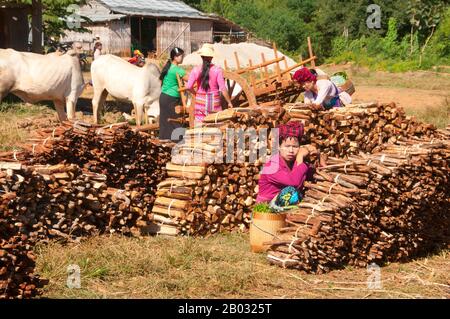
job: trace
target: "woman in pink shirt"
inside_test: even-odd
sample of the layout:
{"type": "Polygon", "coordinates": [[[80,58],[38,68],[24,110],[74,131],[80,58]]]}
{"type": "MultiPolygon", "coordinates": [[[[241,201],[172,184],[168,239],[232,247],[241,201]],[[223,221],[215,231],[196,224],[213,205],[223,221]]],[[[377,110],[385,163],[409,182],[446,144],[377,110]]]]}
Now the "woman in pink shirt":
{"type": "Polygon", "coordinates": [[[198,52],[202,58],[203,62],[201,66],[195,67],[191,72],[188,79],[187,88],[195,97],[195,108],[194,106],[195,121],[201,123],[206,115],[217,112],[222,110],[221,103],[221,92],[228,104],[228,107],[233,108],[230,97],[226,88],[222,68],[211,63],[214,56],[214,50],[212,44],[204,44],[198,52]],[[197,84],[197,91],[194,90],[194,84],[197,84]]]}
{"type": "Polygon", "coordinates": [[[290,122],[285,125],[279,126],[279,153],[273,155],[269,161],[264,166],[259,181],[259,193],[256,200],[258,202],[271,202],[271,209],[273,203],[277,206],[288,206],[297,204],[301,199],[299,192],[303,187],[303,184],[312,171],[310,167],[305,163],[305,159],[309,154],[318,151],[313,147],[308,148],[304,147],[300,147],[300,140],[303,134],[303,125],[299,122],[290,122]]]}

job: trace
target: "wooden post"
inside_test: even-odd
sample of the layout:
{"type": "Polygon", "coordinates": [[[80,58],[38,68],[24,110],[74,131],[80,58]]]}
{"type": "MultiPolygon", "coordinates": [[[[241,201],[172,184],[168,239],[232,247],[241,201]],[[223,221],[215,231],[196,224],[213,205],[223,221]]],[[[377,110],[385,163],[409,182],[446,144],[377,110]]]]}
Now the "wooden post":
{"type": "MultiPolygon", "coordinates": [[[[268,69],[266,65],[264,67],[264,76],[265,80],[260,80],[263,82],[265,82],[265,86],[268,86],[269,84],[269,80],[268,69]]],[[[261,53],[261,56],[263,64],[266,62],[265,56],[264,53],[261,53]]]]}
{"type": "Polygon", "coordinates": [[[139,48],[140,46],[142,50],[142,29],[141,31],[142,27],[141,25],[142,23],[142,17],[139,17],[139,48]]]}
{"type": "Polygon", "coordinates": [[[41,54],[43,53],[42,38],[42,1],[40,0],[32,0],[32,52],[41,54]]]}
{"type": "Polygon", "coordinates": [[[239,72],[240,69],[240,63],[237,52],[234,52],[235,59],[236,63],[236,67],[239,72]]]}
{"type": "Polygon", "coordinates": [[[224,65],[225,71],[228,71],[229,70],[228,63],[226,59],[224,59],[224,65]]]}
{"type": "MultiPolygon", "coordinates": [[[[276,66],[277,78],[280,83],[282,81],[281,74],[280,66],[278,61],[277,60],[275,68],[276,66]]],[[[275,43],[273,43],[274,56],[276,60],[277,58],[278,60],[278,53],[277,48],[275,43]]]]}
{"type": "Polygon", "coordinates": [[[176,74],[181,99],[182,103],[183,111],[183,115],[185,115],[187,110],[188,111],[189,119],[189,126],[190,128],[194,128],[194,122],[195,118],[194,117],[195,99],[196,99],[195,95],[193,95],[193,101],[191,101],[191,105],[190,106],[188,110],[188,108],[185,93],[187,90],[178,74],[176,74]]]}
{"type": "MultiPolygon", "coordinates": [[[[288,65],[287,60],[284,56],[284,60],[283,60],[284,62],[285,70],[288,69],[288,65]]],[[[285,76],[286,79],[289,80],[291,79],[291,77],[289,73],[286,73],[285,76]]]]}
{"type": "MultiPolygon", "coordinates": [[[[255,78],[253,72],[254,71],[249,71],[251,72],[250,75],[250,79],[252,87],[255,88],[256,83],[255,82],[255,78]]],[[[249,66],[252,67],[253,65],[252,61],[253,60],[249,59],[249,66]]]]}
{"type": "Polygon", "coordinates": [[[181,100],[183,109],[183,115],[184,115],[187,109],[187,103],[185,93],[186,89],[185,89],[182,81],[178,73],[177,72],[176,76],[179,88],[178,90],[180,93],[181,100]]]}
{"type": "MultiPolygon", "coordinates": [[[[308,42],[309,58],[312,58],[314,56],[312,48],[311,41],[310,37],[307,38],[308,42]]],[[[316,67],[315,62],[315,60],[312,60],[311,63],[312,68],[315,68],[316,67]]]]}

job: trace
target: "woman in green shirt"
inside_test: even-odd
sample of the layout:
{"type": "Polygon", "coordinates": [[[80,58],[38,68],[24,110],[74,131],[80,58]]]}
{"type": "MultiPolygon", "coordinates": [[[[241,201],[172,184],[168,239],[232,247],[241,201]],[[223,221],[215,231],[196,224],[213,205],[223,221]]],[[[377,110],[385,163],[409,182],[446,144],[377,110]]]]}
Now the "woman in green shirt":
{"type": "Polygon", "coordinates": [[[159,134],[159,139],[170,139],[174,141],[179,141],[183,137],[176,134],[178,136],[172,136],[173,131],[178,128],[182,127],[180,123],[173,122],[169,122],[169,119],[173,119],[181,117],[175,111],[175,107],[180,104],[180,95],[178,88],[177,74],[181,78],[187,81],[187,75],[185,70],[178,66],[183,62],[184,52],[181,48],[176,47],[171,50],[169,59],[161,72],[160,78],[162,82],[162,88],[159,103],[160,103],[159,134]]]}

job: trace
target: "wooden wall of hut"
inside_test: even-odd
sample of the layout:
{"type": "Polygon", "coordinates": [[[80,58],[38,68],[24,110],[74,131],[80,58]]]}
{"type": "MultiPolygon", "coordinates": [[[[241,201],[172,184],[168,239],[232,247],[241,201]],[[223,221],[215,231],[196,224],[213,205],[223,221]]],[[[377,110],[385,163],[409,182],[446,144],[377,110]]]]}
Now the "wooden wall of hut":
{"type": "Polygon", "coordinates": [[[98,35],[102,44],[104,54],[112,54],[125,57],[129,57],[131,53],[131,33],[130,26],[127,20],[115,20],[104,23],[99,23],[89,26],[85,27],[92,32],[82,32],[68,31],[62,41],[80,41],[83,45],[83,50],[88,51],[92,54],[94,45],[94,37],[98,35]]]}
{"type": "Polygon", "coordinates": [[[192,52],[196,51],[205,43],[211,43],[213,39],[213,25],[212,21],[204,20],[181,20],[190,23],[191,49],[192,52]]]}
{"type": "Polygon", "coordinates": [[[27,19],[28,10],[25,8],[0,8],[0,48],[12,48],[19,51],[28,51],[28,17],[27,19]]]}
{"type": "Polygon", "coordinates": [[[190,24],[189,22],[169,21],[157,20],[157,51],[158,55],[170,52],[173,47],[179,47],[183,49],[187,55],[191,53],[191,44],[190,24]]]}

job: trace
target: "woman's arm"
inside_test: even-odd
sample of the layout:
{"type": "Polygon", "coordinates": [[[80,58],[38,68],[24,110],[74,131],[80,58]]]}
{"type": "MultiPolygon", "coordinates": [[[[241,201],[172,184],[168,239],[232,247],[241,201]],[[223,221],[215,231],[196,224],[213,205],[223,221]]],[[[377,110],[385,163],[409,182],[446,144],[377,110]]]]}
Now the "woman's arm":
{"type": "Polygon", "coordinates": [[[225,90],[221,91],[224,97],[228,104],[229,109],[230,108],[233,108],[233,105],[231,99],[227,90],[228,89],[223,89],[225,90]]]}
{"type": "Polygon", "coordinates": [[[302,186],[307,176],[307,173],[309,169],[308,165],[304,163],[300,163],[295,162],[292,170],[291,171],[280,169],[276,172],[271,174],[266,174],[268,181],[275,184],[283,186],[289,186],[298,187],[302,186]]]}
{"type": "MultiPolygon", "coordinates": [[[[194,87],[194,84],[197,80],[198,76],[196,68],[194,68],[190,73],[187,80],[186,89],[193,95],[197,94],[196,93],[196,92],[193,87],[194,87]]],[[[184,76],[187,77],[187,75],[184,76]]]]}
{"type": "Polygon", "coordinates": [[[304,103],[307,104],[313,104],[315,99],[314,98],[313,94],[310,92],[305,92],[304,95],[304,103]]]}
{"type": "Polygon", "coordinates": [[[228,104],[228,107],[231,108],[233,107],[230,95],[225,84],[225,80],[223,75],[223,71],[222,68],[218,67],[217,79],[218,86],[220,93],[221,91],[223,95],[228,104]]]}
{"type": "Polygon", "coordinates": [[[317,97],[314,102],[314,104],[318,105],[322,105],[322,104],[327,97],[331,95],[333,88],[332,82],[328,80],[319,80],[317,83],[318,93],[317,97]]]}

